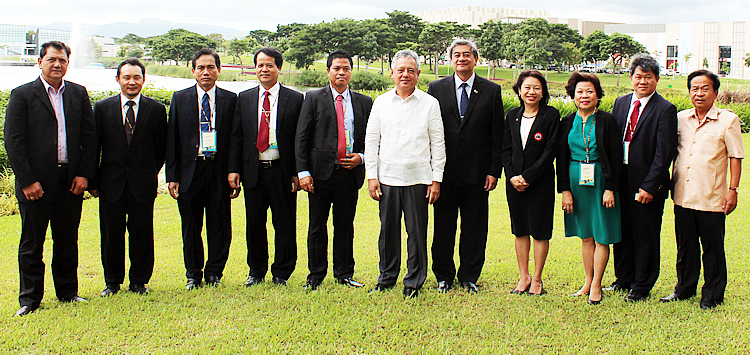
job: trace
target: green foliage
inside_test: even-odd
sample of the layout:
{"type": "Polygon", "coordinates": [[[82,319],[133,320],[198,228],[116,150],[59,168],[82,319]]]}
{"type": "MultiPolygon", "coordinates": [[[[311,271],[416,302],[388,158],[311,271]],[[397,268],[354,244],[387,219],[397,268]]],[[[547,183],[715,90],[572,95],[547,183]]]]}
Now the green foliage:
{"type": "Polygon", "coordinates": [[[15,214],[19,212],[17,200],[15,196],[15,178],[12,170],[3,165],[0,171],[0,216],[6,216],[15,214]]]}
{"type": "Polygon", "coordinates": [[[350,85],[353,89],[358,90],[375,90],[384,89],[389,87],[393,85],[393,82],[387,77],[380,74],[367,71],[356,71],[352,76],[352,80],[350,81],[350,85]]]}
{"type": "Polygon", "coordinates": [[[583,60],[593,62],[607,59],[607,55],[603,49],[609,38],[602,30],[597,30],[588,35],[581,43],[581,51],[583,56],[583,60]]]}
{"type": "MultiPolygon", "coordinates": [[[[146,74],[158,75],[171,77],[192,79],[193,77],[191,68],[182,66],[156,65],[148,65],[146,68],[146,74]]],[[[219,73],[218,81],[244,81],[248,79],[240,76],[242,74],[227,70],[219,73]]]]}
{"type": "Polygon", "coordinates": [[[129,33],[123,37],[122,40],[123,43],[134,44],[144,44],[146,41],[146,39],[132,33],[129,33]]]}
{"type": "Polygon", "coordinates": [[[99,59],[102,55],[102,47],[92,38],[87,42],[85,43],[84,52],[89,58],[89,59],[94,60],[99,59]]]}
{"type": "Polygon", "coordinates": [[[293,80],[294,85],[298,86],[309,87],[314,87],[318,88],[323,87],[329,84],[329,79],[325,72],[312,70],[303,70],[297,75],[293,76],[293,80]]]}
{"type": "Polygon", "coordinates": [[[131,58],[129,57],[141,58],[146,53],[141,46],[136,44],[126,44],[121,46],[118,52],[118,57],[123,58],[131,58]]]}
{"type": "Polygon", "coordinates": [[[153,41],[152,55],[155,60],[160,61],[172,60],[185,62],[189,61],[196,52],[202,48],[216,48],[218,43],[215,41],[199,34],[183,29],[173,29],[167,33],[157,37],[153,41]]]}
{"type": "Polygon", "coordinates": [[[255,39],[248,37],[249,38],[239,39],[235,38],[230,41],[227,50],[227,54],[235,57],[239,60],[241,68],[241,74],[244,74],[244,68],[242,60],[242,56],[260,47],[260,45],[255,39]]]}
{"type": "MultiPolygon", "coordinates": [[[[426,24],[421,33],[418,41],[423,47],[426,53],[434,54],[433,61],[435,64],[441,58],[443,54],[448,55],[446,52],[448,47],[452,41],[454,37],[464,37],[468,25],[464,25],[449,21],[433,23],[426,24]]],[[[436,79],[438,76],[438,71],[434,70],[436,79]]]]}

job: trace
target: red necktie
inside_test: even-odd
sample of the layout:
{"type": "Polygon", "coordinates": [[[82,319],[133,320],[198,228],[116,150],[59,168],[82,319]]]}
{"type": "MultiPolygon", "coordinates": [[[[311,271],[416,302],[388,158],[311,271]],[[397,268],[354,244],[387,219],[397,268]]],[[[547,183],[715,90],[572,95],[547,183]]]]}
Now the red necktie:
{"type": "Polygon", "coordinates": [[[266,91],[262,109],[260,126],[259,127],[257,144],[256,145],[260,152],[265,152],[269,147],[269,124],[271,112],[270,111],[270,103],[269,98],[270,92],[266,91]]]}
{"type": "Polygon", "coordinates": [[[630,125],[627,130],[625,138],[625,141],[631,141],[632,137],[632,133],[633,133],[636,127],[637,123],[639,119],[639,112],[640,100],[636,100],[633,104],[633,110],[630,116],[630,125]]]}
{"type": "Polygon", "coordinates": [[[346,157],[346,140],[344,120],[344,110],[342,101],[344,96],[338,95],[336,99],[336,109],[338,132],[338,147],[337,160],[339,161],[346,157]]]}

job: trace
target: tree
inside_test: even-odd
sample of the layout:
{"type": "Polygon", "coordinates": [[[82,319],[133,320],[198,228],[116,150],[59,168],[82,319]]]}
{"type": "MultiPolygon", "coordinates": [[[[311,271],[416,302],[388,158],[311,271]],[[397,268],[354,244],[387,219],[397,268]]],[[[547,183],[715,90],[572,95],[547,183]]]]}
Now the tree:
{"type": "Polygon", "coordinates": [[[523,21],[518,27],[518,31],[533,41],[533,48],[537,48],[539,40],[545,38],[549,35],[549,24],[547,20],[540,18],[534,18],[523,21]]]}
{"type": "Polygon", "coordinates": [[[703,60],[703,67],[704,69],[708,69],[709,65],[707,58],[704,57],[703,60]]]}
{"type": "Polygon", "coordinates": [[[602,53],[606,53],[611,58],[613,62],[617,64],[615,67],[617,72],[617,86],[619,86],[619,81],[621,73],[619,69],[622,67],[622,63],[624,59],[638,53],[646,52],[646,49],[640,43],[636,41],[630,36],[616,32],[609,36],[608,41],[604,42],[601,46],[602,53]]]}
{"type": "Polygon", "coordinates": [[[157,37],[153,41],[152,55],[155,60],[163,61],[168,60],[183,61],[188,62],[196,52],[202,48],[216,48],[217,44],[215,41],[194,32],[183,29],[173,29],[167,33],[157,37]]]}
{"type": "Polygon", "coordinates": [[[452,41],[454,37],[459,37],[463,35],[465,29],[468,28],[468,25],[460,25],[455,22],[439,22],[437,23],[430,23],[426,25],[419,37],[419,41],[423,46],[426,52],[429,53],[434,54],[434,68],[435,78],[438,78],[438,61],[441,57],[441,53],[444,53],[452,41]]]}
{"type": "Polygon", "coordinates": [[[559,67],[565,60],[565,48],[562,41],[555,35],[550,35],[550,36],[541,41],[540,42],[540,47],[545,50],[548,54],[547,59],[547,63],[553,63],[559,67]]]}
{"type": "Polygon", "coordinates": [[[579,32],[571,28],[566,24],[555,23],[557,24],[549,24],[549,36],[556,36],[561,43],[567,42],[572,43],[580,47],[583,38],[579,32]]]}
{"type": "Polygon", "coordinates": [[[132,33],[128,33],[122,38],[122,42],[124,43],[133,44],[140,44],[145,43],[145,38],[139,36],[132,33]]]}
{"type": "Polygon", "coordinates": [[[125,58],[135,57],[136,58],[140,58],[146,53],[139,45],[133,44],[126,44],[120,46],[118,53],[118,57],[125,58]]]}
{"type": "Polygon", "coordinates": [[[29,30],[26,34],[26,43],[34,43],[34,40],[37,33],[35,32],[37,31],[29,30]]]}
{"type": "Polygon", "coordinates": [[[750,67],[750,53],[746,53],[745,64],[746,67],[750,67]]]}
{"type": "Polygon", "coordinates": [[[205,36],[205,37],[210,39],[216,42],[216,49],[223,52],[224,48],[222,46],[225,41],[225,40],[222,34],[217,33],[213,33],[205,36]]]}
{"type": "Polygon", "coordinates": [[[247,37],[249,38],[239,39],[235,38],[230,41],[227,50],[227,54],[236,57],[239,61],[241,69],[241,75],[244,75],[244,68],[242,60],[242,56],[251,51],[256,47],[258,47],[258,43],[253,38],[247,37]]]}
{"type": "Polygon", "coordinates": [[[295,64],[297,68],[302,68],[309,69],[309,66],[313,64],[315,57],[320,51],[320,43],[318,42],[317,33],[313,28],[318,25],[313,25],[296,32],[294,35],[284,39],[284,47],[288,48],[286,51],[286,56],[289,61],[295,64]]]}
{"type": "Polygon", "coordinates": [[[102,47],[92,38],[87,42],[85,43],[83,52],[87,55],[92,59],[99,59],[102,55],[102,47]]]}
{"type": "Polygon", "coordinates": [[[483,57],[489,61],[493,80],[495,77],[495,69],[498,63],[504,56],[504,49],[502,40],[503,36],[503,24],[500,22],[495,22],[491,20],[479,26],[483,32],[477,42],[477,44],[483,57]]]}
{"type": "Polygon", "coordinates": [[[569,65],[576,65],[580,63],[583,57],[582,53],[580,48],[572,43],[566,42],[562,44],[564,51],[564,60],[566,64],[566,72],[569,65]]]}
{"type": "Polygon", "coordinates": [[[608,41],[609,37],[602,30],[597,30],[588,35],[581,43],[581,51],[584,61],[594,62],[595,63],[600,60],[603,60],[607,58],[607,54],[603,50],[602,46],[608,41]]]}
{"type": "Polygon", "coordinates": [[[514,74],[514,79],[515,79],[520,65],[524,60],[528,48],[531,47],[530,43],[532,42],[528,37],[517,29],[512,29],[505,33],[502,40],[505,51],[505,57],[515,63],[514,74]]]}
{"type": "Polygon", "coordinates": [[[269,38],[268,46],[274,46],[282,52],[286,52],[289,48],[289,43],[292,38],[301,31],[310,27],[309,25],[295,22],[287,25],[277,25],[277,29],[276,33],[272,34],[269,38]]]}
{"type": "Polygon", "coordinates": [[[272,36],[274,35],[274,32],[269,31],[260,29],[261,30],[254,30],[250,31],[248,37],[252,38],[256,41],[262,46],[265,47],[270,45],[272,36]]]}
{"type": "Polygon", "coordinates": [[[685,62],[685,70],[689,70],[689,62],[693,55],[692,53],[688,52],[683,55],[683,58],[685,62]]]}

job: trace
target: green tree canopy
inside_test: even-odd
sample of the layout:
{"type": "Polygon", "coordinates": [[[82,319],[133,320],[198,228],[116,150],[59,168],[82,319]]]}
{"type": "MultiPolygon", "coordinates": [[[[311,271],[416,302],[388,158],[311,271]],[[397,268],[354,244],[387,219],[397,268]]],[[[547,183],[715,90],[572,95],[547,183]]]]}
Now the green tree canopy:
{"type": "Polygon", "coordinates": [[[644,47],[630,36],[616,32],[609,36],[608,41],[604,42],[601,47],[602,53],[607,55],[616,65],[615,67],[618,75],[617,82],[617,86],[619,86],[620,73],[620,69],[625,58],[628,58],[634,54],[641,53],[646,51],[645,47],[644,47]]]}
{"type": "Polygon", "coordinates": [[[195,53],[202,48],[210,48],[215,49],[217,45],[216,41],[196,33],[183,29],[173,29],[167,33],[157,37],[153,41],[152,55],[155,60],[162,61],[168,60],[183,61],[189,62],[195,53]]]}
{"type": "Polygon", "coordinates": [[[581,51],[583,56],[583,60],[588,61],[595,62],[600,60],[604,60],[607,58],[607,54],[603,50],[603,46],[608,42],[609,38],[602,30],[597,30],[588,35],[581,43],[581,51]]]}
{"type": "Polygon", "coordinates": [[[489,61],[492,71],[492,77],[495,78],[495,68],[500,60],[504,58],[505,52],[502,39],[503,39],[503,24],[500,22],[495,22],[491,20],[479,26],[481,27],[482,33],[477,42],[482,57],[489,61]]]}

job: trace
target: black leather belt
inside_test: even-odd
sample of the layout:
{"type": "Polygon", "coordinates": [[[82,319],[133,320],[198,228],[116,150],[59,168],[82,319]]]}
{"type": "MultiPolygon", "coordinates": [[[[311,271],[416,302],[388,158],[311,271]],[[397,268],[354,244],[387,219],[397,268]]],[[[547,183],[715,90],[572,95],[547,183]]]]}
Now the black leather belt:
{"type": "Polygon", "coordinates": [[[209,157],[203,156],[199,156],[198,155],[197,160],[206,161],[212,161],[216,159],[216,154],[213,154],[209,157]]]}
{"type": "Polygon", "coordinates": [[[260,160],[259,163],[260,168],[266,169],[269,168],[280,165],[280,159],[277,159],[273,160],[260,160]]]}

